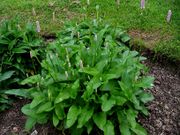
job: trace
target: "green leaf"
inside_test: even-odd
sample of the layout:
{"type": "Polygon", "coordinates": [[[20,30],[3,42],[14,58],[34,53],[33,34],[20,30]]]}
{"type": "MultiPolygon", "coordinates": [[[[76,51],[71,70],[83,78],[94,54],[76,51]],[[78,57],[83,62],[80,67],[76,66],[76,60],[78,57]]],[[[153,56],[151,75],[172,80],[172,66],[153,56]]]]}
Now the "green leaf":
{"type": "Polygon", "coordinates": [[[33,118],[29,117],[28,118],[25,124],[25,129],[29,131],[30,130],[35,126],[36,122],[37,121],[33,118]]]}
{"type": "Polygon", "coordinates": [[[90,122],[89,122],[85,124],[85,126],[87,129],[87,133],[90,134],[93,128],[93,124],[90,122]]]}
{"type": "Polygon", "coordinates": [[[86,106],[81,109],[81,113],[78,119],[78,123],[77,128],[82,128],[85,124],[85,123],[89,121],[89,120],[92,116],[94,111],[94,108],[92,107],[86,106]]]}
{"type": "Polygon", "coordinates": [[[10,90],[5,90],[5,92],[3,93],[10,95],[21,96],[22,97],[29,98],[30,96],[29,92],[25,89],[12,89],[10,90]]]}
{"type": "Polygon", "coordinates": [[[94,122],[97,126],[99,129],[103,130],[104,127],[106,123],[106,113],[102,112],[100,112],[95,114],[94,113],[93,118],[94,122]]]}
{"type": "Polygon", "coordinates": [[[59,103],[65,100],[70,98],[71,94],[70,96],[70,90],[69,92],[66,88],[65,90],[60,91],[59,95],[57,96],[55,100],[55,104],[59,103]]]}
{"type": "Polygon", "coordinates": [[[90,75],[95,76],[99,73],[98,70],[94,69],[96,68],[85,67],[84,68],[79,70],[79,72],[82,72],[90,75]]]}
{"type": "Polygon", "coordinates": [[[10,78],[11,78],[11,76],[16,72],[14,71],[8,71],[4,73],[0,73],[0,82],[1,82],[10,78]]]}
{"type": "Polygon", "coordinates": [[[131,38],[128,36],[130,35],[124,34],[122,35],[121,36],[122,43],[123,41],[124,43],[130,40],[131,38]]]}
{"type": "Polygon", "coordinates": [[[59,120],[56,114],[53,113],[53,124],[56,128],[57,124],[58,126],[59,120]]]}
{"type": "Polygon", "coordinates": [[[52,102],[48,102],[44,104],[43,104],[38,108],[37,113],[40,113],[50,111],[52,107],[52,102]]]}
{"type": "Polygon", "coordinates": [[[72,105],[69,109],[68,113],[67,114],[66,127],[69,128],[75,123],[78,117],[81,112],[81,108],[75,105],[72,105]]]}
{"type": "Polygon", "coordinates": [[[148,93],[141,93],[139,96],[140,100],[144,103],[146,103],[153,100],[154,98],[154,96],[152,94],[148,93]]]}
{"type": "Polygon", "coordinates": [[[111,110],[111,109],[115,104],[116,103],[115,99],[111,97],[108,99],[107,99],[106,95],[103,95],[101,98],[102,102],[102,106],[101,107],[102,111],[106,112],[110,110],[111,110]]]}
{"type": "Polygon", "coordinates": [[[91,80],[87,85],[86,89],[87,89],[83,94],[82,96],[85,101],[87,101],[96,89],[101,86],[102,83],[98,77],[95,77],[92,79],[91,80]]]}
{"type": "Polygon", "coordinates": [[[112,96],[112,98],[116,101],[116,105],[122,106],[127,100],[127,99],[121,96],[112,96]]]}
{"type": "Polygon", "coordinates": [[[38,73],[38,75],[31,76],[21,82],[21,85],[30,84],[34,84],[38,82],[40,82],[41,78],[41,77],[38,73]]]}
{"type": "Polygon", "coordinates": [[[31,109],[35,107],[41,103],[45,101],[45,97],[40,95],[38,96],[36,96],[31,103],[30,106],[31,109]]]}
{"type": "Polygon", "coordinates": [[[132,90],[128,88],[128,87],[125,83],[121,81],[122,82],[118,82],[125,96],[129,99],[131,99],[132,95],[133,95],[132,90]]]}
{"type": "Polygon", "coordinates": [[[118,119],[120,127],[119,126],[121,134],[122,135],[131,135],[130,128],[130,126],[127,120],[127,118],[123,111],[124,110],[119,110],[121,111],[117,112],[118,119]]]}
{"type": "Polygon", "coordinates": [[[55,112],[59,120],[63,120],[63,119],[65,116],[64,108],[61,104],[57,104],[55,107],[55,112]]]}
{"type": "Polygon", "coordinates": [[[152,88],[154,79],[154,77],[148,76],[147,77],[143,77],[140,81],[139,79],[139,83],[135,85],[138,85],[136,86],[141,87],[145,89],[146,88],[152,88]]]}
{"type": "Polygon", "coordinates": [[[20,47],[18,48],[13,48],[12,51],[14,53],[23,54],[21,53],[26,53],[28,51],[26,49],[22,47],[23,48],[20,47]]]}
{"type": "Polygon", "coordinates": [[[13,39],[15,40],[10,41],[8,48],[10,50],[12,50],[15,45],[16,45],[17,41],[17,39],[13,39]]]}
{"type": "Polygon", "coordinates": [[[104,127],[104,135],[115,135],[114,128],[114,126],[112,122],[108,120],[104,127]]]}
{"type": "Polygon", "coordinates": [[[71,98],[75,99],[77,95],[77,94],[78,91],[80,86],[79,82],[80,84],[79,80],[79,79],[75,81],[71,88],[71,89],[70,93],[71,91],[71,96],[70,94],[71,98]]]}
{"type": "Polygon", "coordinates": [[[135,128],[131,128],[132,131],[138,135],[147,135],[147,131],[139,124],[137,123],[135,128]]]}
{"type": "Polygon", "coordinates": [[[21,109],[21,111],[25,114],[29,116],[31,116],[35,114],[35,111],[31,109],[30,108],[30,104],[28,104],[24,105],[21,109]]]}
{"type": "Polygon", "coordinates": [[[126,111],[127,121],[128,119],[128,121],[132,127],[133,128],[135,128],[137,123],[136,121],[137,113],[136,111],[130,108],[126,111]]]}

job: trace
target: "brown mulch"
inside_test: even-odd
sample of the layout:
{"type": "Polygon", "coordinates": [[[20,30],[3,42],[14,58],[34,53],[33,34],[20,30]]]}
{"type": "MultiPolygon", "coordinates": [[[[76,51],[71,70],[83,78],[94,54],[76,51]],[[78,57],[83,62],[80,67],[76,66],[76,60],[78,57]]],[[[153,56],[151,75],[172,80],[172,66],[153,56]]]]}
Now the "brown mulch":
{"type": "MultiPolygon", "coordinates": [[[[144,63],[150,68],[150,75],[154,76],[156,79],[154,88],[150,90],[154,96],[155,100],[148,104],[150,115],[147,117],[139,116],[139,120],[142,124],[147,130],[149,134],[150,135],[180,135],[180,65],[174,65],[167,63],[161,64],[163,63],[154,62],[156,63],[150,62],[153,60],[148,60],[144,63]]],[[[22,135],[29,134],[23,130],[25,121],[26,120],[25,116],[21,113],[21,107],[29,101],[21,100],[21,99],[14,103],[12,108],[11,109],[4,112],[0,113],[0,135],[12,135],[17,134],[22,135]]],[[[53,124],[49,124],[42,126],[38,126],[32,131],[37,130],[38,134],[39,135],[55,135],[59,132],[56,130],[51,126],[53,124]]],[[[61,131],[59,134],[62,134],[61,131]]]]}
{"type": "Polygon", "coordinates": [[[180,65],[173,65],[173,66],[169,63],[166,62],[162,64],[163,63],[153,63],[150,61],[146,61],[145,63],[149,68],[150,66],[150,75],[154,76],[156,79],[155,78],[154,88],[150,90],[152,94],[153,94],[155,98],[148,106],[150,114],[149,117],[143,118],[144,117],[139,118],[143,126],[148,130],[149,134],[150,135],[180,135],[180,65]]]}

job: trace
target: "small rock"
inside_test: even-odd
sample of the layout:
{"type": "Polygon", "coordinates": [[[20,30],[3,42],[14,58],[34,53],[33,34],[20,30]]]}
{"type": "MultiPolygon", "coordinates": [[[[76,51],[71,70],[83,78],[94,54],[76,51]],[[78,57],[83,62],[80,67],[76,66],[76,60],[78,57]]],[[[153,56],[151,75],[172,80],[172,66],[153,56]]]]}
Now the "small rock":
{"type": "Polygon", "coordinates": [[[167,104],[165,104],[164,108],[168,110],[169,108],[167,104]]]}
{"type": "Polygon", "coordinates": [[[38,134],[37,130],[35,130],[30,134],[33,135],[37,135],[38,134]]]}
{"type": "Polygon", "coordinates": [[[162,125],[162,124],[161,120],[157,119],[156,122],[156,126],[160,128],[162,125]]]}
{"type": "Polygon", "coordinates": [[[16,133],[18,132],[18,127],[13,127],[13,132],[16,133]]]}

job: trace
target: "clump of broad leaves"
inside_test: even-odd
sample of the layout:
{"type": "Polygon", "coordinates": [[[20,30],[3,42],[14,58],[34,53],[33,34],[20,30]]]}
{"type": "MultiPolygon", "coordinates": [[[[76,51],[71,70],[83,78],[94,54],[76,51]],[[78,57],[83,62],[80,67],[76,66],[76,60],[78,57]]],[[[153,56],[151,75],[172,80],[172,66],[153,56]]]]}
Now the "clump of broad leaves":
{"type": "Polygon", "coordinates": [[[136,120],[138,113],[149,114],[144,104],[153,99],[153,97],[150,93],[146,93],[143,89],[151,88],[153,83],[154,78],[147,75],[147,68],[140,62],[146,58],[139,56],[137,51],[131,51],[124,45],[129,41],[130,37],[120,29],[107,25],[103,25],[95,21],[91,23],[85,22],[74,25],[67,25],[63,31],[58,35],[59,39],[47,47],[46,58],[41,64],[43,69],[42,73],[28,78],[21,82],[24,84],[28,84],[34,86],[29,90],[33,100],[30,104],[26,104],[22,109],[23,113],[28,116],[26,124],[26,129],[31,129],[37,123],[44,124],[51,120],[54,126],[60,129],[63,127],[70,130],[71,134],[78,134],[78,135],[86,133],[90,134],[95,127],[103,131],[105,135],[112,135],[121,133],[123,135],[129,135],[133,134],[142,135],[147,135],[146,131],[136,120]]]}
{"type": "Polygon", "coordinates": [[[28,76],[36,74],[39,69],[40,64],[38,63],[36,58],[37,58],[39,51],[39,49],[42,45],[42,41],[35,30],[33,26],[33,25],[28,23],[26,26],[21,28],[19,24],[17,19],[13,19],[11,20],[7,20],[2,22],[0,26],[0,57],[1,55],[0,62],[0,111],[2,111],[10,107],[10,105],[12,102],[12,98],[9,98],[9,95],[27,96],[26,92],[21,90],[22,87],[18,83],[23,80],[28,76]]]}

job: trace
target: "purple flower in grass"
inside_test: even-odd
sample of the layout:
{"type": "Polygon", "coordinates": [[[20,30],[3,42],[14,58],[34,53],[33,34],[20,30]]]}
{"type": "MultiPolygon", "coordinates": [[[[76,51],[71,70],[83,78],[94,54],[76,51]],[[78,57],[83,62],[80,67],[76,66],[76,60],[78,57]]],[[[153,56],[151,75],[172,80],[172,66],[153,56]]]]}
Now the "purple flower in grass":
{"type": "Polygon", "coordinates": [[[172,11],[170,10],[168,10],[167,19],[166,17],[167,22],[170,22],[172,14],[172,11]]]}
{"type": "Polygon", "coordinates": [[[141,0],[141,9],[145,9],[145,0],[141,0]]]}

